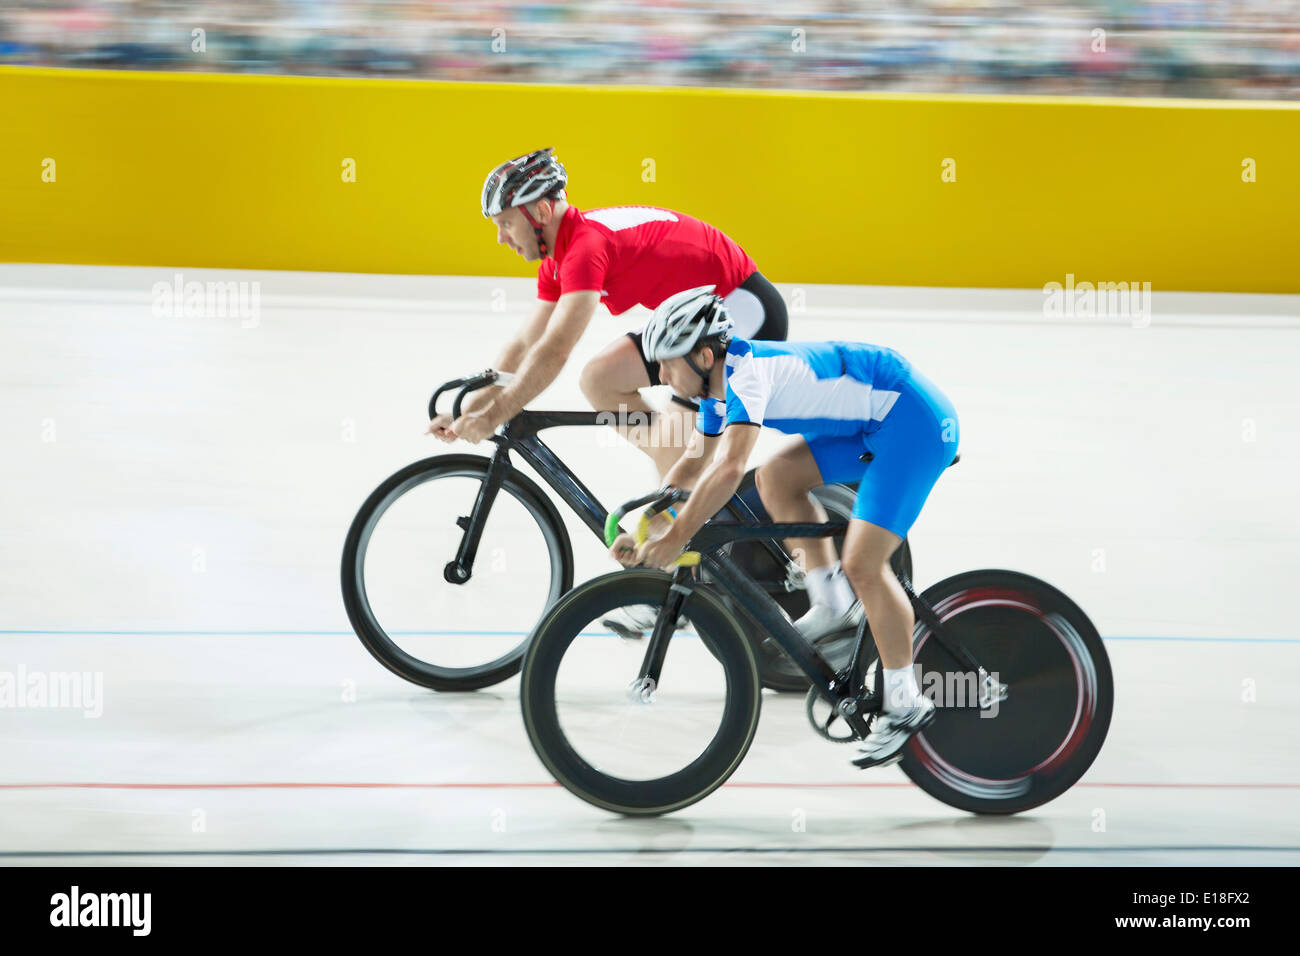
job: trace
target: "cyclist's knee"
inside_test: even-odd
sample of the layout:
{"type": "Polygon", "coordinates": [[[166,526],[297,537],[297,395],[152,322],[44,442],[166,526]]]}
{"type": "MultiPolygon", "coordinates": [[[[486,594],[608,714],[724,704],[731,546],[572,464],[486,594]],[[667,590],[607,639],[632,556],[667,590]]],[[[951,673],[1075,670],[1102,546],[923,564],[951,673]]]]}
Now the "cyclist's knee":
{"type": "Polygon", "coordinates": [[[890,552],[887,548],[867,546],[851,547],[852,543],[844,548],[840,558],[842,568],[859,597],[887,586],[894,576],[889,562],[890,552]]]}
{"type": "Polygon", "coordinates": [[[585,396],[596,407],[608,406],[612,409],[623,403],[631,402],[638,393],[638,389],[648,384],[644,377],[643,367],[638,363],[630,367],[625,356],[607,351],[592,358],[582,369],[579,375],[579,386],[585,396]]]}
{"type": "Polygon", "coordinates": [[[589,401],[594,405],[598,404],[598,400],[605,395],[605,391],[602,382],[602,364],[597,357],[588,362],[580,372],[579,381],[580,388],[589,401]]]}
{"type": "Polygon", "coordinates": [[[755,474],[756,489],[762,502],[770,509],[773,503],[777,503],[796,497],[797,493],[790,485],[787,470],[782,468],[778,458],[773,458],[756,469],[755,474]]]}
{"type": "Polygon", "coordinates": [[[628,394],[634,394],[636,390],[635,386],[626,385],[621,380],[616,363],[604,361],[602,356],[597,356],[585,365],[579,375],[579,387],[593,407],[614,409],[622,401],[626,402],[628,394]]]}
{"type": "Polygon", "coordinates": [[[821,482],[811,479],[799,466],[799,462],[789,454],[779,452],[755,470],[756,485],[760,498],[765,504],[770,501],[802,500],[812,488],[821,482]]]}

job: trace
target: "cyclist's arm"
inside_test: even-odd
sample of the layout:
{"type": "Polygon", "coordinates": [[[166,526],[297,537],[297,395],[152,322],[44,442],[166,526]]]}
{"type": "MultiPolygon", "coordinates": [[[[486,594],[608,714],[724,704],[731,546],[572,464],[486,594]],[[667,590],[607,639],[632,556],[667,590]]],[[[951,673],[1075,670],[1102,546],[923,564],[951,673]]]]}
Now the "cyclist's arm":
{"type": "Polygon", "coordinates": [[[546,331],[550,318],[555,311],[558,303],[554,301],[539,300],[535,312],[503,350],[494,367],[499,371],[516,372],[530,350],[542,337],[546,331]]]}
{"type": "Polygon", "coordinates": [[[737,491],[743,478],[747,462],[761,430],[759,426],[746,423],[731,423],[723,432],[717,457],[705,471],[667,534],[675,537],[675,543],[683,547],[708,519],[719,511],[737,491]]]}
{"type": "Polygon", "coordinates": [[[517,372],[515,381],[495,397],[493,415],[496,424],[501,424],[513,417],[555,380],[566,362],[572,350],[585,331],[600,301],[600,293],[596,291],[583,291],[562,294],[543,333],[528,352],[517,372]]]}
{"type": "MultiPolygon", "coordinates": [[[[535,312],[503,349],[493,367],[500,371],[513,372],[517,371],[530,349],[541,339],[558,302],[539,300],[535,312]]],[[[462,413],[476,413],[481,411],[499,395],[503,388],[493,387],[472,394],[463,404],[462,413]]]]}

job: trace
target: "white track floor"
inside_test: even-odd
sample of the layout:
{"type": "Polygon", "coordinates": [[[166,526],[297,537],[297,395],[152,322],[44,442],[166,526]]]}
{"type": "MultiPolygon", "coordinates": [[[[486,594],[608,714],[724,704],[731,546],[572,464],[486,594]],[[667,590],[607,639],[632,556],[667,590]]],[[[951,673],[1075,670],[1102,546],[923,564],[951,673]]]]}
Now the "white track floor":
{"type": "MultiPolygon", "coordinates": [[[[1300,562],[1300,297],[1156,295],[1150,328],[1117,319],[1044,319],[1039,292],[804,288],[790,337],[862,339],[898,348],[952,397],[962,422],[961,464],[942,478],[911,537],[919,587],[973,567],[1020,568],[1058,585],[1088,612],[1105,638],[1116,677],[1116,708],[1107,744],[1083,781],[1060,799],[1015,818],[980,819],[931,800],[894,768],[862,772],[807,727],[800,698],[766,694],[758,737],[732,781],[704,801],[666,818],[630,821],[593,809],[554,784],[530,748],[519,713],[517,679],[475,694],[439,695],[402,682],[371,659],[350,630],[339,595],[338,562],[344,534],[361,500],[385,477],[415,459],[451,450],[421,435],[432,386],[491,364],[497,342],[532,305],[528,280],[185,272],[185,278],[260,280],[260,317],[252,328],[233,318],[156,318],[149,291],[174,270],[0,266],[0,673],[102,672],[102,716],[67,708],[0,706],[0,862],[11,864],[610,864],[1271,865],[1300,863],[1300,757],[1293,741],[1300,713],[1300,628],[1290,604],[1300,562]]],[[[654,487],[652,468],[634,449],[597,444],[591,429],[552,433],[554,445],[606,504],[654,487]]],[[[558,383],[534,407],[585,408],[576,383],[580,362],[644,317],[600,312],[558,383]]],[[[592,536],[571,520],[579,582],[613,568],[592,536]]],[[[444,625],[491,628],[493,607],[444,625]]]]}

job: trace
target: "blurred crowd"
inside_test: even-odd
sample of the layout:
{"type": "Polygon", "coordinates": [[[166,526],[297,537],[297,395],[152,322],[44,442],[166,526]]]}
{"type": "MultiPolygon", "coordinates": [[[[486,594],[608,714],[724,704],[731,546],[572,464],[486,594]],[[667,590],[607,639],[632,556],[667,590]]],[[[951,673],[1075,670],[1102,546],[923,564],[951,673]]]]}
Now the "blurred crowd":
{"type": "Polygon", "coordinates": [[[801,4],[758,0],[490,0],[470,4],[453,0],[192,0],[0,0],[0,63],[42,66],[422,78],[463,81],[587,84],[638,84],[833,90],[1254,98],[1290,99],[1300,92],[1300,0],[1144,0],[1071,0],[963,0],[805,0],[801,4]]]}

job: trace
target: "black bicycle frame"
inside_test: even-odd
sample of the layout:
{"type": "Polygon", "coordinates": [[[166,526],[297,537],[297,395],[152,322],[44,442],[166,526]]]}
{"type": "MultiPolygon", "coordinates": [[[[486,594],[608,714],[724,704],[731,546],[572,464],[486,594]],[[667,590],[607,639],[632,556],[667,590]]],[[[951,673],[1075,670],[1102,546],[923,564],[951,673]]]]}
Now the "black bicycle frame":
{"type": "MultiPolygon", "coordinates": [[[[865,618],[858,630],[851,665],[838,675],[824,657],[791,625],[769,593],[743,573],[728,556],[715,552],[733,541],[762,541],[784,568],[791,559],[778,539],[834,536],[846,533],[846,523],[758,523],[752,511],[735,495],[726,507],[740,522],[707,522],[688,545],[702,554],[703,564],[721,586],[733,595],[796,664],[857,734],[868,733],[863,715],[879,709],[881,673],[878,667],[875,693],[858,694],[863,684],[867,630],[865,618]]],[[[603,542],[607,510],[573,472],[537,435],[550,427],[634,425],[629,416],[649,414],[644,412],[627,413],[523,410],[489,439],[497,445],[470,515],[457,520],[465,534],[455,557],[443,570],[447,582],[459,584],[469,580],[486,517],[510,469],[509,452],[517,451],[603,542]]],[[[676,620],[695,583],[693,569],[678,568],[667,601],[648,643],[639,678],[657,682],[676,620]]],[[[937,615],[914,591],[906,576],[898,576],[918,616],[932,629],[936,643],[973,672],[986,673],[964,648],[947,640],[937,615]]],[[[429,418],[437,417],[436,404],[442,393],[459,387],[452,414],[459,418],[462,402],[467,393],[494,383],[498,374],[490,369],[476,376],[443,384],[429,402],[429,418]]],[[[670,503],[662,498],[649,509],[652,514],[670,503]]]]}
{"type": "MultiPolygon", "coordinates": [[[[729,542],[767,538],[824,537],[842,534],[848,529],[846,523],[772,523],[759,525],[713,521],[704,525],[687,544],[689,550],[698,551],[713,580],[734,597],[808,677],[821,696],[832,704],[837,715],[859,736],[867,735],[866,716],[880,709],[882,669],[878,668],[873,689],[864,688],[869,632],[865,618],[858,627],[851,662],[838,674],[822,654],[795,629],[772,598],[718,549],[729,542]]],[[[640,675],[657,683],[668,640],[674,631],[677,616],[694,584],[694,568],[677,568],[670,594],[651,638],[640,675]]],[[[966,648],[951,639],[935,612],[915,591],[907,576],[896,574],[917,615],[931,630],[935,643],[963,667],[984,677],[987,673],[966,648]]],[[[658,502],[650,506],[651,513],[659,509],[658,502]]]]}
{"type": "MultiPolygon", "coordinates": [[[[633,411],[629,413],[523,410],[506,424],[499,433],[488,438],[498,446],[491,456],[487,475],[481,485],[471,513],[457,522],[465,533],[455,556],[444,568],[444,579],[453,584],[463,584],[470,579],[487,516],[505,478],[512,468],[508,453],[515,450],[602,541],[608,511],[576,475],[539,437],[538,432],[551,427],[610,426],[632,427],[643,423],[636,417],[645,416],[648,423],[649,412],[633,411]]],[[[460,389],[453,403],[453,416],[459,417],[463,399],[471,392],[495,383],[497,372],[489,369],[479,375],[447,382],[434,392],[429,404],[429,418],[436,418],[438,397],[453,389],[460,389]]],[[[733,497],[725,508],[738,520],[756,523],[757,517],[739,497],[733,497]]],[[[762,542],[780,568],[788,567],[793,559],[779,542],[769,538],[762,542]]]]}

